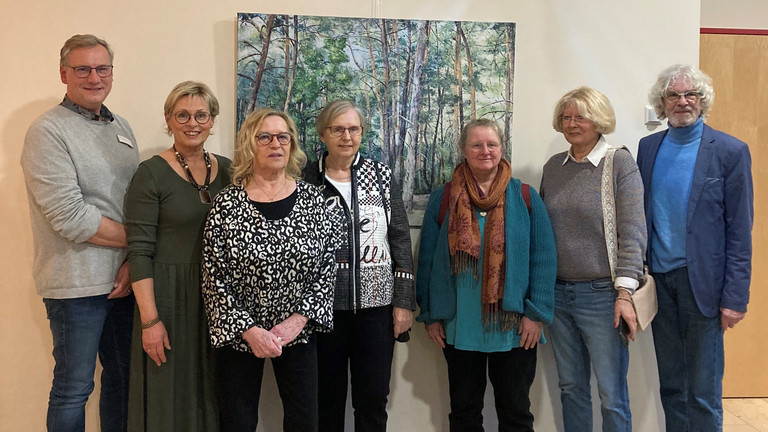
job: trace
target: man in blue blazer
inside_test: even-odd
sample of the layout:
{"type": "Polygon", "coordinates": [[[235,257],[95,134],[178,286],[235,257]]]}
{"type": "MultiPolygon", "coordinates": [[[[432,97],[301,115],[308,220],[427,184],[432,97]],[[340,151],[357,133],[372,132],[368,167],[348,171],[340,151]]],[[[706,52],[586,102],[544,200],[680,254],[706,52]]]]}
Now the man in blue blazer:
{"type": "Polygon", "coordinates": [[[724,368],[723,333],[744,318],[747,309],[751,271],[751,232],[753,221],[753,196],[750,153],[746,143],[702,123],[712,105],[714,94],[710,78],[694,66],[674,65],[662,71],[649,94],[649,99],[660,119],[668,118],[669,128],[640,140],[637,160],[645,188],[645,208],[648,231],[647,261],[657,284],[659,311],[653,323],[653,331],[667,431],[722,431],[722,380],[724,368]]]}

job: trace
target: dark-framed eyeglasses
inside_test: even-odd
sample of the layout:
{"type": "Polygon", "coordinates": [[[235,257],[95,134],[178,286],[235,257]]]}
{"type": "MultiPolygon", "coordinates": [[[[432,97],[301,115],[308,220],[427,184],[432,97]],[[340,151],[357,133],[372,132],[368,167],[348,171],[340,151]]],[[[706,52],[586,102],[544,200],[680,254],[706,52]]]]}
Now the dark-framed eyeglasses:
{"type": "Polygon", "coordinates": [[[188,123],[193,116],[195,120],[198,124],[205,124],[211,120],[211,114],[203,111],[199,111],[193,115],[185,111],[181,111],[174,114],[175,120],[180,124],[184,124],[188,123]]]}
{"type": "Polygon", "coordinates": [[[363,131],[363,127],[359,126],[352,126],[347,128],[342,126],[330,126],[325,128],[329,130],[330,135],[334,137],[341,137],[347,131],[351,137],[356,137],[361,135],[363,131]]]}
{"type": "Polygon", "coordinates": [[[268,146],[272,142],[274,137],[277,137],[277,140],[280,145],[287,145],[291,143],[292,137],[290,133],[284,132],[280,133],[276,133],[260,132],[256,137],[260,145],[264,146],[268,146]]]}
{"type": "Polygon", "coordinates": [[[691,90],[684,92],[680,93],[672,91],[668,91],[664,93],[663,97],[665,101],[670,103],[677,102],[680,97],[684,97],[687,101],[692,103],[696,101],[704,95],[696,90],[691,90]]]}
{"type": "Polygon", "coordinates": [[[79,78],[86,78],[90,76],[92,70],[96,70],[98,76],[105,78],[111,76],[113,72],[113,65],[100,65],[95,67],[85,66],[67,66],[73,69],[74,75],[79,78]]]}

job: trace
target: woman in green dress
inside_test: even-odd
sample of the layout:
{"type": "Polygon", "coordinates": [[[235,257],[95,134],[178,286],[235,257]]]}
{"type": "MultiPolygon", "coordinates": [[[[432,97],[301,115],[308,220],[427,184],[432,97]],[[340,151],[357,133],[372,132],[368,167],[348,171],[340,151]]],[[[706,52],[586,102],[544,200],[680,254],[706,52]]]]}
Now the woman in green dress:
{"type": "Polygon", "coordinates": [[[203,226],[213,197],[230,182],[229,172],[230,160],[204,151],[204,144],[211,132],[219,107],[217,99],[205,84],[188,81],[177,85],[167,97],[164,108],[167,131],[174,139],[173,146],[139,165],[128,190],[125,201],[131,278],[137,304],[130,373],[129,416],[128,431],[218,431],[218,420],[215,402],[212,358],[205,315],[201,302],[200,271],[203,226]]]}

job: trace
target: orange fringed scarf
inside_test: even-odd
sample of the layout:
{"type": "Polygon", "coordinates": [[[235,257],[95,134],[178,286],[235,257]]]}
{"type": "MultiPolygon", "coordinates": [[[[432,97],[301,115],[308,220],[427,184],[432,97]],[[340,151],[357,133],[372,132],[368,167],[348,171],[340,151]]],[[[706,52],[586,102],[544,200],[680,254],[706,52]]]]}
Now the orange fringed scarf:
{"type": "Polygon", "coordinates": [[[483,329],[488,330],[512,330],[517,324],[518,314],[503,311],[501,306],[505,279],[505,192],[511,177],[511,167],[508,161],[501,159],[496,176],[487,195],[481,198],[481,192],[466,162],[459,164],[454,171],[451,181],[448,224],[448,239],[450,252],[451,272],[455,275],[465,271],[478,278],[481,239],[477,214],[474,209],[478,208],[487,213],[484,231],[483,264],[481,273],[481,296],[483,329]]]}

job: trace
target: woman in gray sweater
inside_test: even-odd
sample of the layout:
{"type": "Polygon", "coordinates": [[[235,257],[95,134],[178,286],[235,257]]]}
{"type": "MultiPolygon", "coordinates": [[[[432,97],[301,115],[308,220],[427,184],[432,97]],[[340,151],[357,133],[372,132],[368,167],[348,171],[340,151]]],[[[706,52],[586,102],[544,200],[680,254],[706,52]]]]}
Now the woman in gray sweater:
{"type": "Polygon", "coordinates": [[[601,178],[610,146],[602,135],[615,131],[615,117],[613,109],[605,94],[588,87],[582,87],[566,93],[558,102],[554,111],[553,128],[563,134],[570,146],[569,150],[552,156],[544,167],[540,191],[552,222],[557,250],[557,280],[555,288],[555,315],[550,331],[558,372],[565,429],[569,432],[592,431],[590,371],[594,369],[599,389],[604,431],[631,431],[631,419],[626,377],[629,359],[627,339],[634,340],[636,316],[630,296],[639,285],[646,245],[646,231],[643,207],[643,187],[637,165],[628,150],[621,148],[613,154],[613,176],[618,244],[615,274],[613,279],[606,246],[601,195],[601,178]],[[626,338],[620,332],[622,319],[627,325],[626,338]]]}

